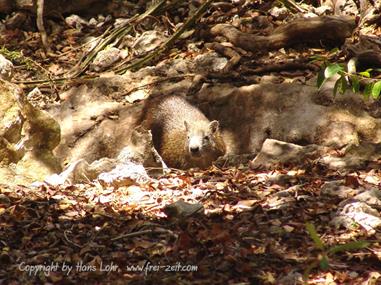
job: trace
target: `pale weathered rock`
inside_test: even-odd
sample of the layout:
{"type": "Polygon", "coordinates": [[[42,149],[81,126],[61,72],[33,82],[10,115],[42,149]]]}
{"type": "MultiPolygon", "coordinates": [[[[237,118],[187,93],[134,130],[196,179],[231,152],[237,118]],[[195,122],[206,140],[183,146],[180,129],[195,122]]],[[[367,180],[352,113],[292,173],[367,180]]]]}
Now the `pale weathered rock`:
{"type": "Polygon", "coordinates": [[[70,27],[75,28],[79,30],[81,30],[83,26],[88,26],[89,24],[86,20],[77,15],[73,14],[65,18],[65,23],[70,27]]]}
{"type": "Polygon", "coordinates": [[[0,79],[7,80],[9,81],[12,77],[13,71],[13,66],[12,62],[7,59],[2,55],[0,53],[0,79]]]}
{"type": "Polygon", "coordinates": [[[109,172],[105,173],[101,173],[98,178],[98,181],[104,185],[117,187],[134,185],[139,184],[145,184],[150,180],[145,169],[142,165],[131,163],[127,163],[125,164],[119,164],[113,169],[109,172]]]}
{"type": "Polygon", "coordinates": [[[329,14],[333,11],[332,7],[324,5],[314,8],[315,13],[320,16],[323,15],[329,14]]]}
{"type": "Polygon", "coordinates": [[[351,229],[357,224],[363,227],[369,234],[374,233],[375,229],[381,226],[381,218],[379,212],[363,202],[353,202],[345,205],[338,213],[338,214],[330,223],[337,227],[342,226],[351,229]]]}
{"type": "Polygon", "coordinates": [[[362,145],[349,145],[345,150],[344,155],[336,156],[329,154],[322,155],[319,159],[319,163],[333,170],[347,171],[350,170],[357,170],[362,169],[368,166],[373,162],[377,162],[381,157],[381,143],[372,143],[362,142],[362,145]]]}
{"type": "MultiPolygon", "coordinates": [[[[259,150],[266,138],[270,138],[300,145],[314,144],[327,146],[338,147],[358,144],[360,137],[362,145],[364,142],[375,143],[381,143],[381,120],[371,117],[366,110],[366,103],[361,96],[348,92],[344,95],[337,95],[332,102],[326,104],[327,98],[313,87],[292,83],[275,84],[271,83],[266,83],[235,88],[228,84],[204,85],[197,96],[200,107],[210,118],[218,120],[224,133],[229,133],[230,139],[235,146],[230,148],[237,153],[251,153],[259,150]],[[343,131],[342,135],[336,136],[343,131]]],[[[332,94],[332,88],[327,90],[328,94],[332,94]]]]}
{"type": "Polygon", "coordinates": [[[51,151],[56,147],[60,141],[60,129],[58,123],[48,114],[34,107],[30,104],[17,86],[0,80],[0,183],[28,184],[38,180],[42,181],[45,177],[54,173],[60,170],[59,163],[51,151]]]}
{"type": "Polygon", "coordinates": [[[381,190],[379,189],[373,188],[373,189],[365,191],[355,196],[353,199],[359,201],[364,202],[368,205],[372,207],[379,208],[381,207],[381,190]]]}
{"type": "Polygon", "coordinates": [[[273,17],[278,20],[283,20],[285,19],[291,14],[289,10],[285,7],[277,7],[275,6],[269,10],[269,14],[273,17]]]}
{"type": "Polygon", "coordinates": [[[202,214],[204,213],[204,209],[203,205],[199,203],[193,204],[188,203],[182,200],[179,200],[171,204],[165,206],[163,210],[169,219],[183,220],[196,214],[202,214]]]}
{"type": "Polygon", "coordinates": [[[212,72],[221,72],[226,65],[228,61],[225,57],[220,57],[217,53],[213,52],[208,52],[210,53],[204,53],[199,55],[194,58],[193,63],[193,68],[197,70],[197,72],[201,73],[212,72]]]}
{"type": "Polygon", "coordinates": [[[134,51],[137,55],[139,55],[152,51],[160,46],[167,38],[161,33],[157,31],[153,30],[151,31],[147,31],[143,33],[142,34],[134,43],[132,47],[134,51]]]}
{"type": "Polygon", "coordinates": [[[329,181],[324,183],[321,188],[321,194],[345,199],[353,196],[363,191],[363,188],[359,189],[354,189],[350,187],[344,185],[344,180],[339,180],[335,181],[329,181]]]}
{"type": "Polygon", "coordinates": [[[316,145],[310,145],[305,147],[293,144],[275,140],[271,139],[267,139],[263,144],[261,151],[259,153],[250,164],[250,167],[254,169],[263,168],[270,168],[279,166],[283,164],[298,164],[304,162],[308,159],[312,159],[317,157],[322,150],[322,148],[316,145]]]}
{"type": "MultiPolygon", "coordinates": [[[[318,162],[332,169],[344,169],[349,167],[362,168],[370,161],[377,158],[378,146],[381,142],[381,119],[372,117],[367,111],[367,102],[359,95],[348,92],[344,95],[331,96],[334,82],[327,82],[321,90],[317,91],[314,82],[306,82],[312,86],[295,83],[263,83],[237,87],[224,83],[214,84],[202,83],[196,97],[189,98],[211,119],[219,120],[224,139],[227,143],[227,155],[248,154],[258,152],[267,138],[295,144],[300,146],[311,145],[321,145],[340,149],[341,154],[336,156],[333,151],[318,162]],[[362,153],[366,153],[366,160],[357,159],[362,153]],[[368,147],[361,148],[366,144],[373,145],[368,147]]],[[[168,60],[157,65],[143,68],[136,72],[129,71],[123,76],[116,76],[95,79],[91,88],[84,86],[72,88],[60,96],[64,101],[60,109],[52,110],[52,114],[59,119],[62,129],[63,139],[56,151],[61,160],[75,161],[82,158],[90,162],[105,157],[116,157],[128,143],[129,138],[141,111],[142,104],[129,105],[116,102],[113,98],[131,102],[149,95],[173,94],[180,95],[187,94],[193,83],[193,77],[183,74],[201,73],[213,67],[222,68],[227,59],[212,53],[206,55],[198,61],[168,60]],[[178,77],[176,84],[171,80],[164,81],[160,80],[168,76],[178,77]],[[151,82],[156,82],[153,89],[151,82]]],[[[329,149],[323,148],[324,153],[329,149]]]]}
{"type": "Polygon", "coordinates": [[[96,71],[100,71],[105,69],[113,64],[119,60],[126,57],[127,56],[127,52],[125,50],[121,50],[117,48],[113,47],[106,49],[99,52],[98,53],[93,62],[91,65],[91,68],[96,71]]]}
{"type": "MultiPolygon", "coordinates": [[[[83,159],[72,162],[59,174],[55,174],[44,180],[51,185],[61,185],[67,183],[73,184],[78,183],[89,182],[97,178],[103,185],[119,187],[147,182],[149,178],[143,165],[147,166],[166,169],[167,167],[153,146],[152,137],[151,132],[141,127],[137,127],[133,131],[129,142],[126,147],[122,149],[117,158],[102,158],[89,163],[83,159]]],[[[154,174],[159,171],[150,173],[154,174]]],[[[161,170],[160,174],[164,173],[161,170]]]]}

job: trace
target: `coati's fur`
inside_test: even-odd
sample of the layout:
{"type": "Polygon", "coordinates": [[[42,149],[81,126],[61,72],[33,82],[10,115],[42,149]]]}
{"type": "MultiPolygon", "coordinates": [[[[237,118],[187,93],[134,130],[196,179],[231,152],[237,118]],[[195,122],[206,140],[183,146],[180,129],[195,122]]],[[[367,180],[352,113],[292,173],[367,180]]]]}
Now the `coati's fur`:
{"type": "Polygon", "coordinates": [[[209,167],[217,158],[225,154],[226,147],[219,130],[219,125],[218,121],[209,121],[203,113],[197,108],[181,97],[171,95],[148,100],[144,107],[141,120],[144,127],[151,130],[154,145],[165,162],[169,167],[181,169],[186,169],[194,167],[205,168],[209,167]]]}

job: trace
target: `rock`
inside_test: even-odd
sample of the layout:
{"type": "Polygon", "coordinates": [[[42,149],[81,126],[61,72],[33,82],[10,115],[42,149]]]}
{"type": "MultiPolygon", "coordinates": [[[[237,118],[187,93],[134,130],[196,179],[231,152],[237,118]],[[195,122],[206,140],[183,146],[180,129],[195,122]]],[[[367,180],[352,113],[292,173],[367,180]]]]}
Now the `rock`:
{"type": "Polygon", "coordinates": [[[316,8],[314,8],[314,12],[318,15],[320,16],[323,15],[331,14],[333,11],[332,7],[324,5],[321,6],[316,8]]]}
{"type": "Polygon", "coordinates": [[[0,81],[0,183],[9,184],[28,184],[37,181],[42,181],[45,177],[54,173],[60,170],[60,166],[52,151],[60,141],[60,129],[58,123],[47,113],[36,108],[31,105],[18,87],[5,81],[0,81]]]}
{"type": "Polygon", "coordinates": [[[98,53],[93,62],[91,65],[91,68],[96,71],[100,71],[105,69],[121,59],[126,57],[127,55],[127,51],[125,50],[121,50],[117,48],[113,47],[106,49],[99,52],[98,53]]]}
{"type": "Polygon", "coordinates": [[[98,181],[103,185],[116,187],[136,185],[144,184],[149,183],[150,179],[144,167],[141,165],[130,162],[124,164],[119,164],[113,169],[109,172],[105,173],[101,173],[98,178],[98,181]]]}
{"type": "MultiPolygon", "coordinates": [[[[265,82],[237,87],[229,83],[212,84],[208,82],[201,82],[201,87],[192,101],[211,119],[220,121],[224,139],[227,143],[227,155],[236,155],[257,153],[266,139],[273,139],[302,146],[309,145],[318,145],[329,146],[331,151],[318,162],[331,169],[361,168],[367,166],[369,162],[377,159],[379,149],[377,145],[381,143],[381,119],[371,117],[366,108],[367,103],[359,96],[348,91],[343,95],[332,96],[333,82],[327,82],[320,91],[316,90],[314,78],[312,82],[303,85],[296,83],[273,83],[265,82]],[[360,159],[360,153],[366,153],[366,159],[360,159]]],[[[60,110],[56,109],[51,112],[60,122],[64,139],[56,151],[61,160],[74,161],[82,158],[90,162],[105,157],[116,157],[127,144],[141,110],[141,104],[135,103],[130,105],[116,102],[133,102],[149,95],[171,94],[186,95],[192,83],[192,77],[183,76],[190,73],[201,74],[210,70],[219,70],[224,67],[227,60],[214,53],[209,53],[192,60],[168,60],[157,65],[143,68],[136,72],[130,71],[123,76],[114,76],[95,79],[90,87],[84,85],[70,89],[59,97],[64,100],[60,110]],[[157,83],[161,78],[177,77],[176,84],[169,80],[157,83]],[[149,88],[152,82],[156,82],[155,88],[149,88]],[[141,91],[130,94],[133,88],[141,91]]],[[[329,148],[322,148],[323,153],[329,148]]]]}
{"type": "MultiPolygon", "coordinates": [[[[326,97],[322,98],[321,92],[317,92],[315,87],[303,86],[296,83],[261,83],[235,88],[228,84],[204,85],[198,94],[201,109],[208,117],[218,120],[221,124],[222,130],[230,135],[235,146],[233,148],[236,154],[251,153],[259,150],[266,138],[270,138],[301,145],[313,144],[329,146],[340,145],[338,146],[356,145],[357,138],[361,138],[361,142],[381,143],[381,120],[371,117],[365,109],[365,103],[361,97],[348,91],[345,95],[337,95],[332,102],[326,105],[324,101],[326,97]],[[341,127],[345,127],[345,133],[338,137],[333,134],[341,132],[341,127]]],[[[326,91],[332,95],[332,88],[326,91]]]]}
{"type": "Polygon", "coordinates": [[[73,184],[89,182],[97,178],[99,174],[112,170],[118,164],[114,159],[104,158],[103,159],[95,161],[90,165],[89,163],[82,159],[71,163],[59,174],[55,174],[50,176],[45,179],[45,182],[51,185],[57,186],[58,185],[62,185],[66,183],[73,184]]]}
{"type": "Polygon", "coordinates": [[[65,23],[70,27],[75,28],[79,30],[81,30],[83,26],[89,26],[89,23],[85,20],[79,16],[74,14],[65,18],[65,23]]]}
{"type": "Polygon", "coordinates": [[[53,103],[51,102],[53,101],[43,94],[42,93],[37,86],[36,88],[35,88],[31,91],[26,96],[28,100],[34,107],[42,109],[46,108],[47,105],[53,103]]]}
{"type": "Polygon", "coordinates": [[[379,208],[381,207],[381,190],[379,189],[373,188],[375,189],[368,190],[361,193],[357,195],[352,199],[354,200],[363,202],[372,207],[379,208]]]}
{"type": "Polygon", "coordinates": [[[377,164],[377,162],[381,157],[381,144],[379,143],[376,144],[372,143],[362,142],[362,145],[349,145],[345,150],[344,154],[337,156],[330,154],[323,155],[319,158],[318,162],[328,168],[334,170],[347,171],[354,170],[363,169],[369,166],[373,162],[377,164]]]}
{"type": "Polygon", "coordinates": [[[359,9],[358,9],[356,4],[355,1],[351,0],[338,0],[334,2],[334,14],[337,15],[344,15],[357,16],[359,13],[359,9]]]}
{"type": "Polygon", "coordinates": [[[363,202],[354,202],[346,204],[340,211],[339,209],[337,216],[330,223],[337,227],[343,226],[349,229],[352,229],[356,223],[361,226],[370,234],[374,233],[375,229],[381,226],[381,218],[379,212],[363,202]]]}
{"type": "Polygon", "coordinates": [[[299,164],[304,163],[308,159],[314,159],[319,155],[323,148],[316,145],[302,146],[290,143],[279,141],[272,139],[266,139],[259,154],[251,161],[250,166],[252,169],[265,168],[273,168],[279,166],[283,164],[299,164]]]}
{"type": "Polygon", "coordinates": [[[321,134],[319,134],[320,128],[317,132],[316,136],[320,138],[317,139],[324,145],[337,148],[341,148],[347,145],[359,145],[359,139],[357,130],[355,125],[349,122],[341,121],[339,122],[331,122],[325,126],[320,127],[325,131],[321,134]]]}
{"type": "Polygon", "coordinates": [[[364,189],[354,189],[350,187],[343,185],[346,182],[343,180],[338,180],[336,181],[329,181],[324,183],[321,188],[321,194],[346,199],[350,197],[352,197],[362,191],[364,189]]]}
{"type": "Polygon", "coordinates": [[[288,272],[286,276],[282,277],[279,281],[279,284],[286,285],[298,285],[305,284],[305,281],[303,280],[303,276],[301,273],[295,272],[288,272]]]}
{"type": "Polygon", "coordinates": [[[193,204],[188,203],[183,201],[184,200],[179,200],[171,204],[165,206],[163,210],[169,219],[173,219],[182,220],[188,217],[192,216],[196,214],[200,214],[204,213],[204,209],[203,205],[199,203],[193,204]]]}
{"type": "MultiPolygon", "coordinates": [[[[62,173],[52,175],[45,180],[48,184],[55,185],[61,185],[67,183],[73,184],[87,182],[97,179],[104,185],[117,187],[145,183],[150,180],[144,166],[152,166],[166,168],[165,164],[162,160],[159,155],[153,147],[152,136],[150,132],[139,126],[132,133],[130,141],[126,147],[122,149],[117,158],[102,158],[89,163],[85,159],[80,159],[69,164],[62,173]]],[[[156,172],[149,172],[152,174],[156,174],[156,172]]],[[[159,174],[163,174],[162,170],[159,174]]]]}
{"type": "Polygon", "coordinates": [[[198,73],[217,72],[221,72],[226,65],[228,61],[225,57],[220,57],[217,53],[213,52],[208,52],[210,53],[204,53],[199,55],[194,58],[193,63],[193,68],[198,71],[196,72],[198,73]]]}
{"type": "MultiPolygon", "coordinates": [[[[60,96],[63,101],[60,106],[54,106],[48,111],[59,122],[62,133],[62,140],[60,145],[55,149],[55,153],[62,164],[65,162],[72,162],[83,159],[90,163],[103,157],[116,158],[123,147],[125,147],[132,132],[134,123],[138,114],[139,107],[129,107],[114,101],[104,93],[111,93],[104,84],[98,88],[94,86],[91,88],[85,85],[78,87],[72,88],[60,96]]],[[[108,77],[107,81],[115,87],[118,83],[108,77]]]]}
{"type": "Polygon", "coordinates": [[[131,135],[130,141],[126,147],[122,149],[117,159],[122,163],[133,162],[137,164],[141,164],[147,167],[161,167],[166,169],[167,167],[155,148],[154,147],[152,139],[152,135],[150,131],[141,126],[137,126],[134,130],[131,135]]]}
{"type": "Polygon", "coordinates": [[[157,48],[168,39],[161,33],[157,31],[153,30],[151,31],[147,31],[143,33],[142,34],[134,43],[132,47],[134,51],[137,55],[141,55],[148,52],[152,51],[157,48]]]}
{"type": "Polygon", "coordinates": [[[14,69],[12,62],[7,59],[2,55],[0,53],[0,79],[1,79],[9,81],[12,77],[13,71],[13,67],[14,69]]]}
{"type": "Polygon", "coordinates": [[[287,18],[290,14],[290,11],[285,7],[277,7],[275,6],[269,10],[269,14],[273,17],[278,20],[283,20],[287,18]]]}

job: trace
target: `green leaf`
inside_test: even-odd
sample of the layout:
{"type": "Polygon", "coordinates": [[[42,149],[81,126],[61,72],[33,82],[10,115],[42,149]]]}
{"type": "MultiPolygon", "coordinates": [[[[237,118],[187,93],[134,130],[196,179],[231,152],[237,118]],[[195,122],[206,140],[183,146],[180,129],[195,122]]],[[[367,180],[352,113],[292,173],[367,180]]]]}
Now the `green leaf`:
{"type": "Polygon", "coordinates": [[[336,48],[331,49],[329,52],[329,54],[335,54],[339,52],[340,50],[340,49],[336,47],[336,48]]]}
{"type": "Polygon", "coordinates": [[[377,81],[373,86],[372,88],[372,92],[371,94],[374,99],[378,99],[379,95],[380,97],[381,87],[381,81],[377,81]]]}
{"type": "Polygon", "coordinates": [[[333,91],[335,97],[336,96],[337,92],[338,90],[340,94],[344,94],[348,86],[346,80],[345,76],[343,74],[335,83],[333,91]]]}
{"type": "Polygon", "coordinates": [[[313,224],[309,223],[306,223],[306,227],[307,231],[309,234],[311,238],[314,242],[315,243],[315,247],[322,250],[324,249],[324,245],[317,233],[315,228],[313,224]]]}
{"type": "Polygon", "coordinates": [[[352,75],[351,78],[352,87],[352,91],[355,93],[359,92],[360,88],[359,78],[355,75],[352,75]]]}
{"type": "Polygon", "coordinates": [[[370,83],[366,85],[364,91],[364,96],[367,100],[369,98],[372,92],[373,84],[374,83],[370,83]]]}
{"type": "Polygon", "coordinates": [[[323,56],[319,55],[313,55],[309,57],[310,60],[315,61],[324,61],[325,59],[323,56]]]}
{"type": "Polygon", "coordinates": [[[331,247],[330,249],[329,247],[328,253],[333,254],[340,252],[352,250],[356,250],[368,247],[370,243],[366,241],[352,241],[354,242],[349,242],[345,244],[331,247]]]}
{"type": "Polygon", "coordinates": [[[320,91],[321,88],[324,84],[326,80],[324,76],[324,72],[323,70],[319,72],[317,78],[317,86],[320,91]]]}
{"type": "Polygon", "coordinates": [[[365,77],[370,78],[371,74],[370,76],[370,72],[366,71],[362,71],[364,72],[359,72],[359,75],[361,75],[365,77]]]}
{"type": "Polygon", "coordinates": [[[340,79],[341,83],[339,90],[340,94],[344,94],[348,87],[347,81],[345,75],[342,74],[340,79]]]}
{"type": "Polygon", "coordinates": [[[338,88],[339,90],[339,85],[341,85],[341,78],[339,78],[335,83],[333,90],[333,93],[335,97],[337,93],[338,88]]]}
{"type": "Polygon", "coordinates": [[[336,74],[340,71],[343,71],[343,67],[338,64],[330,64],[325,68],[324,75],[325,78],[330,78],[336,74]]]}
{"type": "Polygon", "coordinates": [[[370,73],[366,71],[362,72],[359,72],[359,75],[361,75],[365,77],[370,78],[370,73]]]}
{"type": "Polygon", "coordinates": [[[319,265],[320,263],[320,268],[323,270],[327,270],[329,268],[329,264],[328,259],[326,255],[324,255],[321,259],[319,265]]]}

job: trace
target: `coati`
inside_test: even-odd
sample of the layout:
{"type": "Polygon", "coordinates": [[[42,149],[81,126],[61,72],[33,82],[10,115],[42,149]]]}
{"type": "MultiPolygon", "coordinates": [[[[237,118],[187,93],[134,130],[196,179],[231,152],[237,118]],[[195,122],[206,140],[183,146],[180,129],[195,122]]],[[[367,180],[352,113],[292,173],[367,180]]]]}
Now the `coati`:
{"type": "Polygon", "coordinates": [[[203,113],[199,109],[192,105],[185,99],[179,96],[170,95],[168,96],[163,96],[153,99],[148,99],[143,109],[141,120],[142,125],[152,131],[153,144],[167,165],[172,168],[185,169],[196,167],[203,168],[207,168],[219,157],[225,154],[226,150],[225,144],[219,130],[219,121],[209,121],[203,113]]]}

